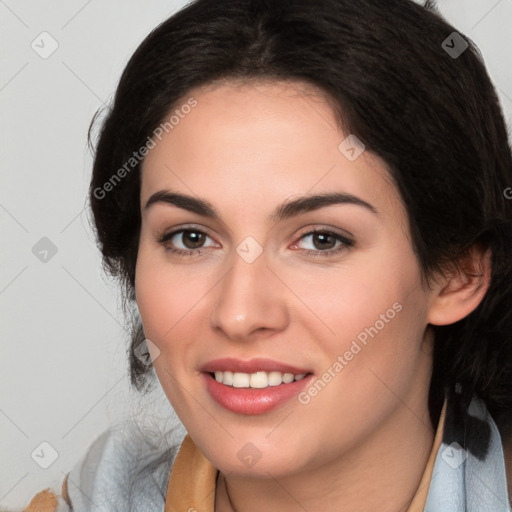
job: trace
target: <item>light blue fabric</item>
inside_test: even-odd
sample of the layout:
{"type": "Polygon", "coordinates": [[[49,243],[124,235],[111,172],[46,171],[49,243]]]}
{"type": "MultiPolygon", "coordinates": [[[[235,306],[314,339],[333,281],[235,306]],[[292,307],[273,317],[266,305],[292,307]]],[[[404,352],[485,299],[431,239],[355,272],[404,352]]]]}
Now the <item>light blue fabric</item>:
{"type": "MultiPolygon", "coordinates": [[[[171,469],[182,442],[187,432],[171,406],[161,386],[155,384],[149,393],[142,395],[136,393],[129,401],[129,411],[119,415],[113,426],[96,439],[69,473],[68,482],[68,493],[75,512],[163,512],[171,469]]],[[[62,501],[57,512],[71,512],[70,508],[62,501]]]]}
{"type": "MultiPolygon", "coordinates": [[[[69,474],[68,491],[75,512],[163,512],[171,469],[186,431],[179,420],[163,435],[148,435],[136,422],[126,421],[121,425],[107,431],[92,444],[84,456],[69,474]]],[[[424,512],[512,512],[508,500],[504,457],[499,431],[482,401],[473,399],[469,408],[469,415],[464,428],[465,432],[454,429],[452,424],[453,414],[447,409],[443,439],[434,464],[433,475],[424,512]],[[462,450],[461,446],[483,448],[478,445],[488,442],[487,456],[481,460],[468,449],[462,450]]],[[[70,508],[60,498],[58,512],[71,512],[70,508]]]]}
{"type": "MultiPolygon", "coordinates": [[[[466,421],[466,428],[462,431],[454,430],[454,435],[459,438],[446,443],[444,436],[434,464],[432,479],[424,512],[511,512],[508,496],[503,448],[499,432],[483,401],[474,398],[468,410],[469,419],[474,418],[482,422],[466,421]],[[470,447],[483,443],[482,434],[484,425],[488,425],[488,448],[487,455],[481,460],[475,455],[471,453],[470,447]],[[461,447],[466,446],[466,451],[461,447]]],[[[452,426],[445,423],[445,433],[452,426]]],[[[447,422],[451,421],[447,414],[447,422]]]]}
{"type": "Polygon", "coordinates": [[[82,459],[71,471],[68,478],[68,493],[75,512],[164,512],[165,500],[171,469],[185,434],[182,429],[177,428],[169,433],[171,446],[163,449],[153,445],[131,421],[124,425],[108,430],[95,441],[82,459]]]}

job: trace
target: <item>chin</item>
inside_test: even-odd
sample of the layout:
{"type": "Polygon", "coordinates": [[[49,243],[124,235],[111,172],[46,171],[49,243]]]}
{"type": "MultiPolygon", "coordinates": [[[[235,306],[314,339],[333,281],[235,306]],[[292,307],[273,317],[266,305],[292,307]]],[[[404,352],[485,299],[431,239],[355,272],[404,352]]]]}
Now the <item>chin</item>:
{"type": "Polygon", "coordinates": [[[218,468],[221,472],[227,475],[245,478],[247,477],[267,479],[271,476],[276,478],[289,476],[293,472],[297,471],[300,464],[304,462],[303,458],[299,456],[301,450],[296,450],[292,447],[287,447],[283,450],[283,446],[269,445],[263,448],[257,448],[264,443],[259,443],[255,437],[255,442],[247,441],[237,441],[229,442],[227,446],[219,446],[210,453],[211,457],[208,457],[214,466],[218,468]]]}

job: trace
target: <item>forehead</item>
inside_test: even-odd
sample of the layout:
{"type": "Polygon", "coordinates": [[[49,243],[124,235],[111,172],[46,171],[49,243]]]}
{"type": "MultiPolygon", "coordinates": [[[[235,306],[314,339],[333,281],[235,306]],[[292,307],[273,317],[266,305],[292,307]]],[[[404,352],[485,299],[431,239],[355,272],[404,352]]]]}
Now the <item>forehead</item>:
{"type": "Polygon", "coordinates": [[[238,197],[229,198],[247,210],[253,198],[261,208],[261,197],[278,199],[315,192],[338,190],[364,197],[368,201],[387,207],[394,205],[399,198],[384,162],[365,150],[355,159],[347,158],[346,147],[347,133],[343,133],[332,103],[326,95],[308,84],[292,82],[252,82],[215,83],[192,90],[180,100],[172,110],[178,122],[163,135],[146,157],[143,165],[141,198],[142,202],[156,191],[167,187],[187,193],[220,198],[226,190],[237,191],[238,197]],[[196,104],[192,109],[180,107],[190,103],[191,97],[196,104]]]}

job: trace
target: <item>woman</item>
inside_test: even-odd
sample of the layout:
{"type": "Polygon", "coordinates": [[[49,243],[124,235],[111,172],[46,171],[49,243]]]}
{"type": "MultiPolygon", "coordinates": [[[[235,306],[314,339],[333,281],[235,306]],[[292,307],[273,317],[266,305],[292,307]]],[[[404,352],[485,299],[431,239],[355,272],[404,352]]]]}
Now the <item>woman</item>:
{"type": "Polygon", "coordinates": [[[481,512],[510,511],[505,464],[512,436],[512,344],[511,285],[512,203],[505,192],[512,183],[512,158],[499,102],[476,48],[432,10],[407,0],[319,0],[197,0],[155,29],[138,48],[121,76],[114,103],[99,132],[90,191],[91,208],[106,268],[122,282],[127,302],[138,307],[130,351],[132,385],[142,391],[155,374],[187,434],[172,433],[165,449],[153,450],[131,431],[105,433],[68,476],[60,495],[38,494],[51,500],[50,509],[245,511],[270,510],[481,512]]]}

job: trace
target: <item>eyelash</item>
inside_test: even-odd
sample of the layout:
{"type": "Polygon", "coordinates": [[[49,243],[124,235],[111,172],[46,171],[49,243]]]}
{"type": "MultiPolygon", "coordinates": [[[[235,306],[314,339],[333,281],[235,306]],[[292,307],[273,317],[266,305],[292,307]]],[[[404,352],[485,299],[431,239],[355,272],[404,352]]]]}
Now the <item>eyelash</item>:
{"type": "MultiPolygon", "coordinates": [[[[318,229],[316,228],[303,234],[299,238],[299,240],[311,235],[318,234],[333,236],[342,243],[336,248],[323,251],[306,249],[305,252],[306,256],[321,257],[325,257],[332,256],[352,247],[356,244],[354,241],[338,233],[324,229],[318,229]]],[[[158,243],[164,246],[165,250],[180,257],[195,256],[201,256],[201,248],[184,250],[171,247],[168,243],[175,235],[189,231],[195,233],[203,234],[209,237],[208,233],[205,231],[192,227],[185,227],[178,230],[166,233],[158,237],[158,243]]]]}

